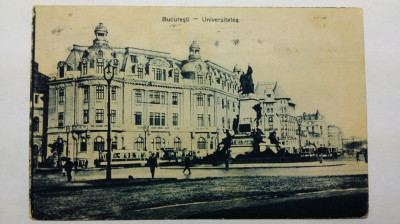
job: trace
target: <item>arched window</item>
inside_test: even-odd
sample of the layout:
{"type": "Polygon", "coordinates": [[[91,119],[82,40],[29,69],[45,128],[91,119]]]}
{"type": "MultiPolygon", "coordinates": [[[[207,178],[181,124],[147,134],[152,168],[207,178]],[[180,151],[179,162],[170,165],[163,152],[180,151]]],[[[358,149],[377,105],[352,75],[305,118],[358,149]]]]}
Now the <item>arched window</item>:
{"type": "Polygon", "coordinates": [[[160,149],[165,147],[165,139],[160,137],[157,137],[153,138],[153,143],[152,141],[153,147],[153,149],[156,150],[160,150],[160,149]]]}
{"type": "Polygon", "coordinates": [[[207,143],[205,139],[201,137],[200,137],[197,142],[197,148],[200,149],[206,149],[206,145],[207,143]]]}
{"type": "Polygon", "coordinates": [[[82,152],[86,152],[87,150],[87,142],[86,138],[82,138],[80,144],[80,151],[82,152]]]}
{"type": "Polygon", "coordinates": [[[33,127],[33,131],[35,132],[39,131],[39,118],[37,117],[36,116],[33,120],[33,125],[32,123],[33,127]]]}
{"type": "Polygon", "coordinates": [[[181,149],[182,145],[180,138],[176,137],[174,140],[174,148],[177,149],[181,149]]]}
{"type": "Polygon", "coordinates": [[[134,145],[135,149],[139,151],[144,149],[144,139],[141,137],[140,137],[136,139],[134,143],[134,145]]]}
{"type": "Polygon", "coordinates": [[[104,139],[101,137],[99,136],[95,138],[94,143],[94,151],[100,151],[100,152],[104,151],[104,139]]]}
{"type": "Polygon", "coordinates": [[[112,148],[111,146],[112,150],[116,150],[117,148],[117,137],[115,136],[112,141],[112,148]]]}

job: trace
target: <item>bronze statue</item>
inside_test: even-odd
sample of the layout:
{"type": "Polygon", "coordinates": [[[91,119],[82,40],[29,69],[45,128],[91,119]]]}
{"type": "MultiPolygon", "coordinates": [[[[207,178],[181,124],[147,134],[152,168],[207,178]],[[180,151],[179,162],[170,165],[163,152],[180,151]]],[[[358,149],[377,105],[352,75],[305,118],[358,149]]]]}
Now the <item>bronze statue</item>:
{"type": "Polygon", "coordinates": [[[240,83],[241,85],[238,92],[243,94],[247,94],[254,93],[254,85],[252,77],[253,70],[252,69],[249,65],[248,68],[246,75],[244,72],[240,77],[240,83]]]}

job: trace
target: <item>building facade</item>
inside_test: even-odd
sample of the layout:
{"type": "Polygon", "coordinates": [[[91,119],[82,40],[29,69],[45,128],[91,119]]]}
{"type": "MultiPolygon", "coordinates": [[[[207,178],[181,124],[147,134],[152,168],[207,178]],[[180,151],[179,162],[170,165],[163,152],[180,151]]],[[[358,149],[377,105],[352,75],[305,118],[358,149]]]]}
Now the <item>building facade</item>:
{"type": "Polygon", "coordinates": [[[49,77],[39,72],[38,64],[35,61],[33,65],[32,80],[32,87],[31,91],[32,97],[31,107],[32,111],[31,129],[33,161],[36,168],[39,162],[43,162],[46,158],[47,146],[47,132],[48,110],[48,83],[49,77]]]}
{"type": "Polygon", "coordinates": [[[340,127],[339,127],[335,125],[328,125],[328,148],[332,148],[337,149],[337,152],[342,152],[343,150],[343,133],[340,127]]]}
{"type": "Polygon", "coordinates": [[[177,60],[168,53],[131,47],[121,48],[110,47],[107,39],[108,31],[102,23],[94,29],[95,37],[92,46],[84,46],[74,45],[65,61],[60,61],[57,66],[58,74],[49,81],[48,143],[52,143],[61,137],[65,145],[63,155],[81,162],[88,160],[91,167],[95,159],[104,159],[107,139],[107,84],[102,72],[112,58],[117,60],[118,66],[111,84],[110,96],[111,100],[111,119],[112,161],[125,160],[143,160],[153,152],[161,157],[168,151],[191,153],[199,157],[203,157],[215,151],[225,129],[232,129],[232,123],[238,112],[238,93],[239,83],[238,74],[207,60],[202,61],[200,47],[195,41],[190,45],[188,60],[177,60]]]}
{"type": "Polygon", "coordinates": [[[256,85],[255,92],[256,96],[259,98],[262,106],[262,115],[261,124],[262,130],[267,137],[270,133],[275,131],[278,140],[279,140],[281,148],[285,148],[289,153],[294,153],[298,146],[298,137],[296,133],[297,127],[295,112],[295,104],[287,94],[283,90],[277,82],[261,82],[256,85]]]}
{"type": "Polygon", "coordinates": [[[301,147],[306,147],[313,146],[316,148],[324,147],[328,147],[328,126],[326,122],[325,118],[318,110],[313,114],[309,114],[305,113],[297,118],[301,123],[301,147]]]}

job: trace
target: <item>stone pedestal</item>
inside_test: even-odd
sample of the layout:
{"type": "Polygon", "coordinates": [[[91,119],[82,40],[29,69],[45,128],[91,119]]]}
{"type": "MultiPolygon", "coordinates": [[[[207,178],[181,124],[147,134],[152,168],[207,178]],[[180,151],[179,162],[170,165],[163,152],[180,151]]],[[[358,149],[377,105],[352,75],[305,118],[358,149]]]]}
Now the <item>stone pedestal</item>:
{"type": "Polygon", "coordinates": [[[256,123],[255,121],[257,116],[256,111],[252,107],[260,103],[258,99],[256,99],[254,94],[248,94],[250,95],[241,96],[239,99],[239,104],[240,108],[239,113],[239,132],[251,132],[251,130],[255,130],[256,128],[256,123]]]}

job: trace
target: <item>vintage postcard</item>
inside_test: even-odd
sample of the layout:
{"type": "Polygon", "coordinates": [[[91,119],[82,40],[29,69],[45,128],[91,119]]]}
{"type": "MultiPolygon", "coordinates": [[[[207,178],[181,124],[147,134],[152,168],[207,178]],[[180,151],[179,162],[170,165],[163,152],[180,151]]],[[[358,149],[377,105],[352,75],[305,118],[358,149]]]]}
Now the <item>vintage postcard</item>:
{"type": "Polygon", "coordinates": [[[344,218],[365,218],[368,214],[368,160],[366,92],[364,60],[363,14],[360,8],[251,8],[175,7],[49,6],[35,6],[33,12],[30,132],[30,216],[37,220],[126,220],[197,219],[344,218]]]}

